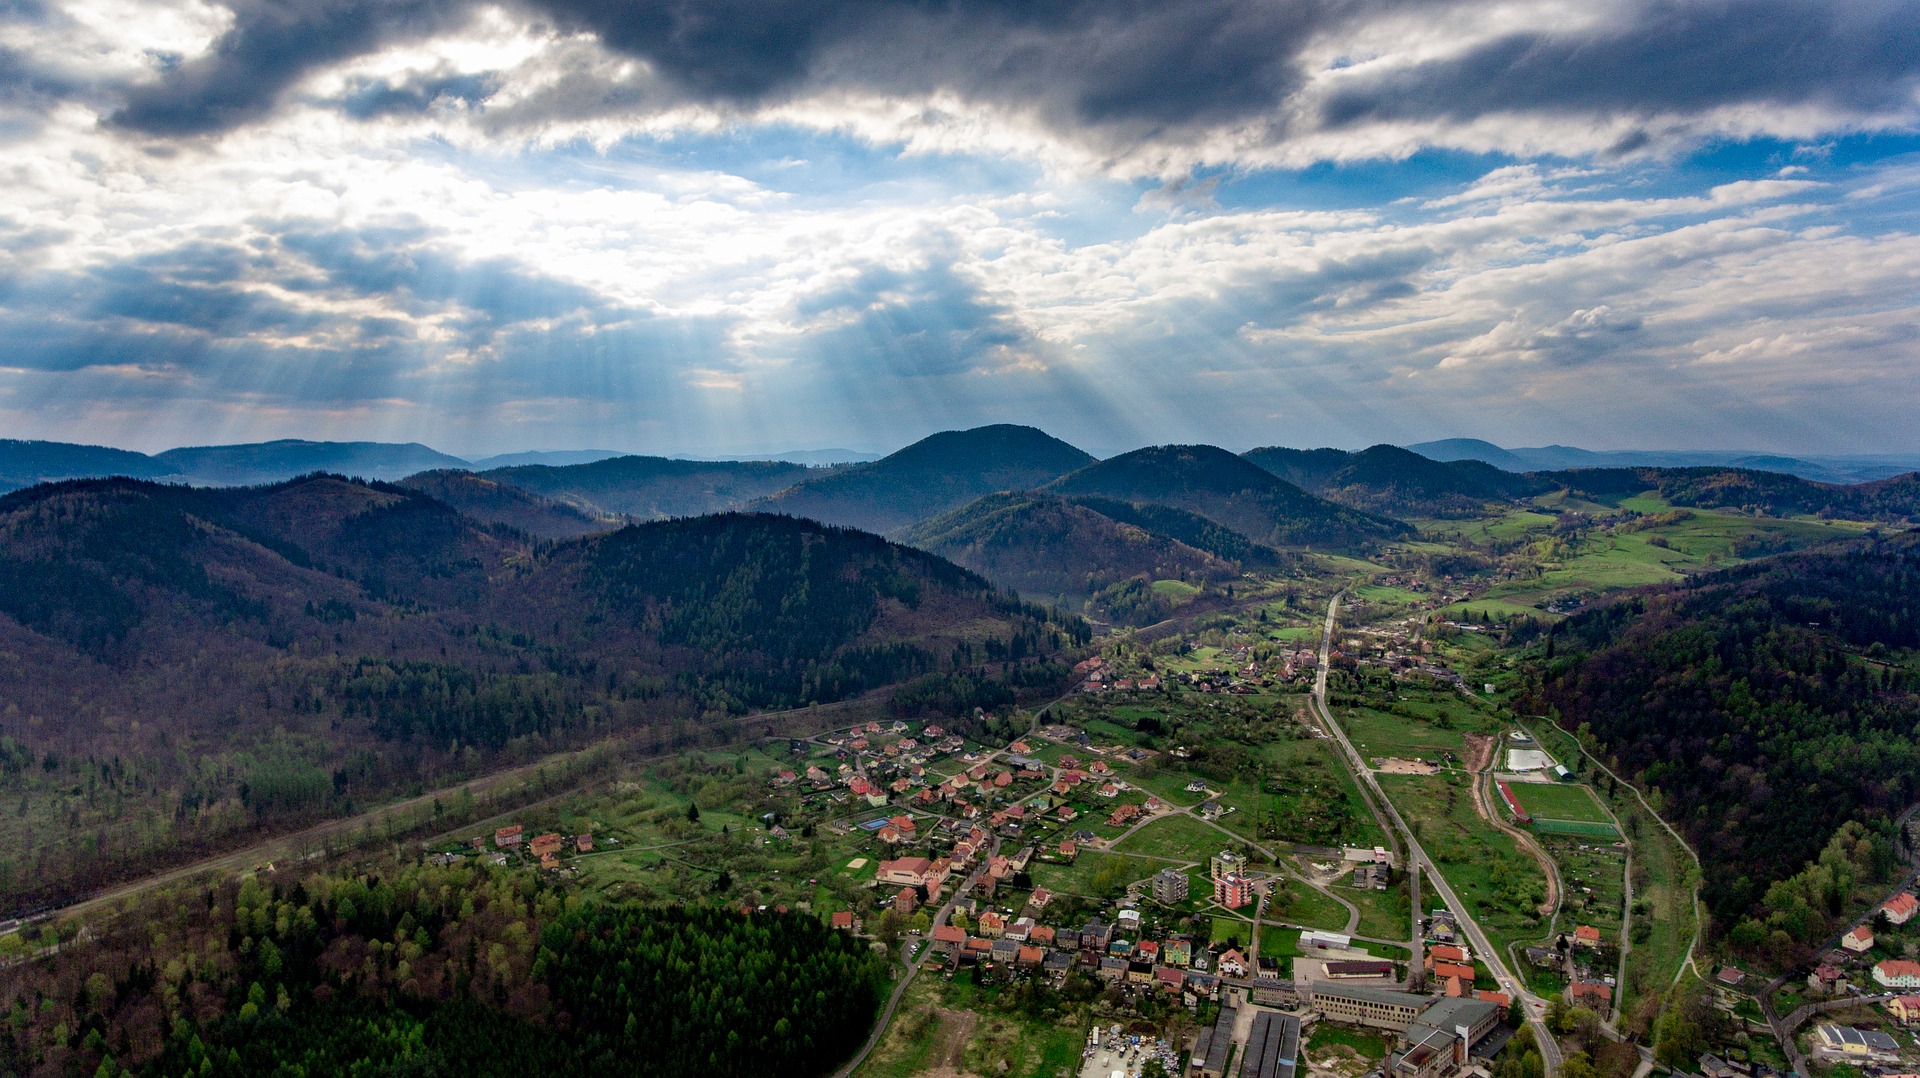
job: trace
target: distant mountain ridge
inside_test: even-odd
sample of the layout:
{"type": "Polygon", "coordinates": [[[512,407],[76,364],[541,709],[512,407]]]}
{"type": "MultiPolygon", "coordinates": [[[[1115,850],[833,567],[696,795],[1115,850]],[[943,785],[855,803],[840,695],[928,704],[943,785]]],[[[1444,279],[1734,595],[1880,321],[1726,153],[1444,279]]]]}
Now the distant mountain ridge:
{"type": "Polygon", "coordinates": [[[535,465],[496,469],[481,473],[484,477],[571,505],[592,515],[625,515],[644,521],[729,511],[800,482],[817,472],[803,465],[776,461],[696,461],[644,456],[621,456],[589,463],[556,467],[535,465]]]}
{"type": "Polygon", "coordinates": [[[1095,461],[1090,455],[1036,428],[1002,424],[934,434],[876,461],[850,465],[813,477],[752,504],[749,508],[804,517],[888,535],[994,492],[1031,490],[1095,461]]]}
{"type": "Polygon", "coordinates": [[[1920,470],[1920,454],[1846,455],[1817,455],[1795,456],[1737,451],[1643,450],[1595,451],[1561,445],[1506,449],[1480,439],[1454,438],[1406,445],[1402,448],[1439,461],[1478,460],[1512,472],[1553,471],[1592,468],[1645,467],[1727,467],[1782,472],[1817,482],[1852,484],[1882,479],[1920,470]]]}

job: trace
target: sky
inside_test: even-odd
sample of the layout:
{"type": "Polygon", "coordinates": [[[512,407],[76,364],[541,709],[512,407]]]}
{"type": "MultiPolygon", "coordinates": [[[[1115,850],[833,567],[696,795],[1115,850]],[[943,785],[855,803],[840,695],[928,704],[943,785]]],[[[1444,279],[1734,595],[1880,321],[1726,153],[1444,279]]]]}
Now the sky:
{"type": "Polygon", "coordinates": [[[1910,0],[1179,0],[519,0],[0,0],[0,435],[157,448],[285,437],[419,441],[462,454],[571,447],[720,455],[819,447],[887,450],[934,431],[995,422],[1031,423],[1099,454],[1157,442],[1348,447],[1466,435],[1506,444],[1855,454],[1920,450],[1920,18],[1910,0]]]}

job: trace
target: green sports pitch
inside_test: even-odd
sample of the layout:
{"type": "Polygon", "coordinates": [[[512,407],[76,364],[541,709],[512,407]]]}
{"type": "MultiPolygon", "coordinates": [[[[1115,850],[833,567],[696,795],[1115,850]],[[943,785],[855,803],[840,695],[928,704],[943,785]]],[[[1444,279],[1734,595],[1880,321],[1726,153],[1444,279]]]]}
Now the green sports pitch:
{"type": "Polygon", "coordinates": [[[1535,829],[1541,833],[1600,838],[1618,838],[1619,833],[1604,810],[1585,786],[1561,783],[1529,783],[1518,782],[1508,784],[1515,796],[1533,819],[1535,829]]]}

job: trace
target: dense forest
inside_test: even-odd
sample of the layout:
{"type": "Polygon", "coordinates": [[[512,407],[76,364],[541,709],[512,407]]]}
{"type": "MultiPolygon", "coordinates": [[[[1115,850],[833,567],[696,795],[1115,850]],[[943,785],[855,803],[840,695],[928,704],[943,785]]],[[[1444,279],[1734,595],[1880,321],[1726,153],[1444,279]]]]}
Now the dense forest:
{"type": "Polygon", "coordinates": [[[1803,944],[1816,941],[1855,883],[1885,871],[1893,860],[1890,821],[1920,796],[1920,738],[1913,721],[1920,704],[1920,532],[1868,539],[1753,563],[1603,606],[1563,622],[1546,637],[1538,681],[1525,704],[1551,715],[1655,791],[1664,815],[1686,830],[1704,860],[1707,900],[1723,924],[1759,947],[1776,928],[1803,944]],[[1829,866],[1810,903],[1800,901],[1807,866],[1829,866]]]}
{"type": "Polygon", "coordinates": [[[615,907],[571,897],[524,871],[415,865],[376,875],[317,874],[296,880],[275,877],[153,895],[116,930],[89,944],[13,969],[0,996],[0,1073],[267,1076],[336,1074],[517,1076],[566,1068],[589,1073],[675,1075],[822,1075],[850,1054],[872,1026],[885,985],[883,962],[862,943],[807,914],[743,913],[735,909],[615,907]]]}
{"type": "Polygon", "coordinates": [[[1477,460],[1437,461],[1395,446],[1380,444],[1354,454],[1334,449],[1301,450],[1265,447],[1244,453],[1242,457],[1284,479],[1329,500],[1361,510],[1397,516],[1452,517],[1480,515],[1489,503],[1508,502],[1551,491],[1553,484],[1535,477],[1508,472],[1477,460]]]}
{"type": "Polygon", "coordinates": [[[1088,639],[1087,625],[1004,595],[980,577],[931,555],[860,533],[792,518],[736,514],[660,522],[551,543],[471,519],[407,487],[317,476],[267,487],[206,490],[119,479],[46,485],[0,497],[0,793],[17,810],[0,817],[0,891],[25,904],[165,849],[177,857],[263,825],[290,825],[612,734],[714,724],[749,713],[839,700],[907,679],[960,672],[983,682],[1021,678],[1020,667],[1088,639]]]}

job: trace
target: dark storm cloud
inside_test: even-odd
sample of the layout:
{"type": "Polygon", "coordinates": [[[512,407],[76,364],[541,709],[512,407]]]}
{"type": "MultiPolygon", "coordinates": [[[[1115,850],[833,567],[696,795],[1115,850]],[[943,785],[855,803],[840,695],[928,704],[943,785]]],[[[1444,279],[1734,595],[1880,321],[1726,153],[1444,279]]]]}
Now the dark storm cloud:
{"type": "MultiPolygon", "coordinates": [[[[647,60],[659,82],[642,90],[571,71],[546,98],[520,102],[511,110],[517,121],[640,110],[680,101],[752,106],[832,87],[911,96],[946,89],[979,100],[1031,108],[1057,128],[1098,127],[1140,135],[1222,123],[1266,124],[1274,141],[1287,137],[1290,99],[1304,82],[1300,51],[1317,36],[1388,14],[1470,21],[1476,10],[1439,0],[1191,0],[1185,3],[986,0],[512,0],[521,12],[548,26],[595,35],[611,51],[647,60]]],[[[1765,0],[1753,3],[1667,1],[1619,7],[1598,30],[1513,33],[1461,55],[1374,77],[1357,75],[1304,124],[1340,127],[1371,119],[1470,117],[1497,110],[1644,114],[1685,113],[1735,103],[1826,104],[1845,110],[1909,109],[1920,60],[1920,24],[1907,4],[1863,5],[1852,0],[1765,0]]],[[[115,120],[126,128],[161,137],[215,133],[267,116],[290,86],[311,71],[464,23],[478,0],[234,0],[235,23],[207,54],[178,64],[133,93],[115,120]]],[[[357,88],[339,104],[359,117],[423,110],[439,100],[481,101],[498,87],[485,77],[463,76],[357,88]]]]}
{"type": "Polygon", "coordinates": [[[446,73],[412,77],[395,84],[380,81],[364,80],[356,82],[343,97],[340,104],[343,111],[357,119],[368,119],[382,116],[423,112],[442,102],[458,102],[464,105],[472,105],[483,101],[497,91],[501,82],[497,75],[463,74],[446,73]]]}
{"type": "Polygon", "coordinates": [[[1433,61],[1340,92],[1327,103],[1322,116],[1328,125],[1341,126],[1364,120],[1469,119],[1491,112],[1518,111],[1625,113],[1694,112],[1743,103],[1827,105],[1853,113],[1910,108],[1920,67],[1920,20],[1913,6],[1773,0],[1766,3],[1653,3],[1639,9],[1632,20],[1611,29],[1576,37],[1529,33],[1506,36],[1457,57],[1433,61]]]}
{"type": "Polygon", "coordinates": [[[462,22],[469,14],[470,0],[247,0],[231,5],[235,22],[206,54],[174,65],[156,82],[135,90],[114,120],[120,125],[147,134],[169,136],[198,135],[223,131],[263,117],[277,104],[283,91],[312,70],[370,53],[390,44],[422,38],[462,22]]]}

